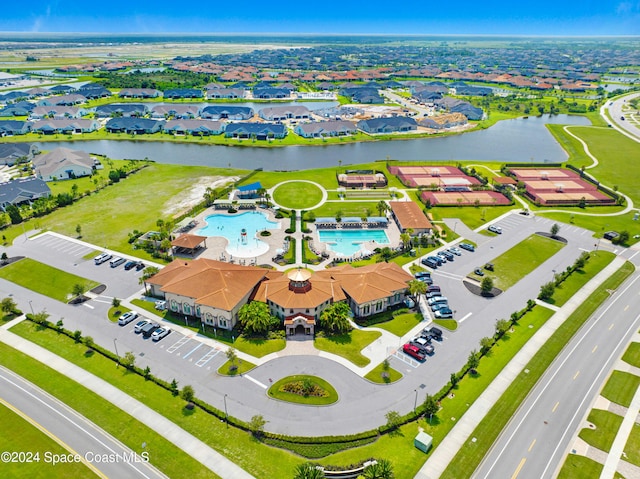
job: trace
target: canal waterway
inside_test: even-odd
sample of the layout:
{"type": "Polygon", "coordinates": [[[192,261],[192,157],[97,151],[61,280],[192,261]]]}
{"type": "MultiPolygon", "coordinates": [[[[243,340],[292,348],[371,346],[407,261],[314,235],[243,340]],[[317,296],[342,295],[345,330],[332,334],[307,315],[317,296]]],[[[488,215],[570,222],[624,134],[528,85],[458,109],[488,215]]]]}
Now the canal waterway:
{"type": "Polygon", "coordinates": [[[61,146],[104,155],[116,159],[150,159],[159,163],[229,167],[248,169],[262,168],[267,171],[282,170],[291,171],[324,167],[364,163],[388,159],[406,161],[458,161],[539,162],[557,163],[566,161],[567,155],[547,129],[546,124],[590,125],[590,121],[586,117],[565,115],[522,118],[502,121],[487,129],[450,136],[404,140],[335,144],[323,146],[294,146],[267,148],[247,147],[236,147],[187,143],[114,140],[59,142],[36,142],[41,150],[50,150],[61,146]]]}

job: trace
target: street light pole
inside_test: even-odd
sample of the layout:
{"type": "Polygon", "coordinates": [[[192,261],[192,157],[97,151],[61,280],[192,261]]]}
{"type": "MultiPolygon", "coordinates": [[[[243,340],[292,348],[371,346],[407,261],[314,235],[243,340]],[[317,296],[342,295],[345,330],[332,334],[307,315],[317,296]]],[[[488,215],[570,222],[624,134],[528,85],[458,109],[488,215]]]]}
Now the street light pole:
{"type": "Polygon", "coordinates": [[[116,366],[118,369],[120,361],[120,360],[117,348],[117,338],[114,338],[114,346],[117,358],[117,362],[116,366]]]}
{"type": "Polygon", "coordinates": [[[29,302],[30,307],[32,315],[33,316],[35,315],[32,304],[32,300],[27,301],[29,302]]]}
{"type": "Polygon", "coordinates": [[[415,394],[414,405],[414,413],[415,415],[417,405],[417,401],[418,393],[417,389],[414,389],[415,394]]]}
{"type": "Polygon", "coordinates": [[[227,394],[224,394],[223,401],[224,399],[225,416],[225,420],[227,428],[228,428],[228,417],[227,406],[226,397],[227,399],[227,394]]]}

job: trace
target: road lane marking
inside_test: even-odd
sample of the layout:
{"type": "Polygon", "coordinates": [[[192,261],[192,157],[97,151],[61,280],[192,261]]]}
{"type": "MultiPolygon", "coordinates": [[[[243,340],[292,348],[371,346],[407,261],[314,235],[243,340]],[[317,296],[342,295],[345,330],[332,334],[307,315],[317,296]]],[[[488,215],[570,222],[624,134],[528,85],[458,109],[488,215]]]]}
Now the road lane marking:
{"type": "Polygon", "coordinates": [[[519,464],[514,473],[511,477],[511,479],[516,479],[520,472],[526,461],[526,458],[523,457],[519,464]]]}
{"type": "Polygon", "coordinates": [[[598,348],[597,344],[593,349],[592,352],[592,354],[595,353],[595,352],[598,348]]]}
{"type": "Polygon", "coordinates": [[[94,306],[91,305],[86,303],[83,303],[83,307],[84,306],[90,309],[94,309],[94,306]]]}
{"type": "Polygon", "coordinates": [[[248,375],[245,374],[244,377],[257,385],[264,389],[267,389],[267,386],[264,384],[248,375]]]}
{"type": "Polygon", "coordinates": [[[556,402],[556,403],[552,409],[552,413],[554,413],[559,405],[559,402],[556,402]]]}
{"type": "Polygon", "coordinates": [[[462,323],[464,321],[472,315],[472,312],[469,312],[469,313],[459,320],[458,319],[458,323],[462,323]]]}
{"type": "Polygon", "coordinates": [[[614,326],[614,323],[612,323],[608,329],[608,330],[612,330],[614,326]]]}
{"type": "Polygon", "coordinates": [[[629,308],[629,305],[628,305],[622,310],[626,312],[629,308]]]}
{"type": "Polygon", "coordinates": [[[198,345],[193,349],[185,355],[184,354],[183,359],[185,359],[189,357],[189,356],[203,345],[202,343],[198,343],[198,345]]]}
{"type": "Polygon", "coordinates": [[[536,442],[536,439],[534,439],[531,444],[529,448],[528,449],[528,453],[529,451],[530,453],[533,448],[536,442]]]}
{"type": "Polygon", "coordinates": [[[581,371],[577,371],[573,377],[573,381],[574,380],[579,376],[580,372],[581,371]]]}

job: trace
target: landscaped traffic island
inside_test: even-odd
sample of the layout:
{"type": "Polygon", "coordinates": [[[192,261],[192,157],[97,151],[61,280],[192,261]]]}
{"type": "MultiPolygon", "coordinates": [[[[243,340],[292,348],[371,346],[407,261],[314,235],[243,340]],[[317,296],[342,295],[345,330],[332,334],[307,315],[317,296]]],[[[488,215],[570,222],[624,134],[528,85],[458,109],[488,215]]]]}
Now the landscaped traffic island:
{"type": "Polygon", "coordinates": [[[329,405],[338,401],[338,395],[335,389],[326,381],[316,376],[302,375],[294,375],[285,377],[277,381],[269,388],[268,393],[269,397],[289,402],[312,405],[329,405]]]}

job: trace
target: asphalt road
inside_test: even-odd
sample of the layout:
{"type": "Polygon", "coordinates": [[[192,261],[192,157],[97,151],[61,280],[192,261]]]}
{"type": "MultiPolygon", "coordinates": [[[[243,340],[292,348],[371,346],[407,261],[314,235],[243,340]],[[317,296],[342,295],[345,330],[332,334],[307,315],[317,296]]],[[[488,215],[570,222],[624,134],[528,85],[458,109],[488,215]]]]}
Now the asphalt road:
{"type": "MultiPolygon", "coordinates": [[[[583,425],[584,420],[615,363],[624,352],[632,337],[640,326],[640,272],[636,271],[584,325],[549,368],[502,432],[500,437],[473,476],[479,479],[503,478],[534,479],[553,478],[583,425]]],[[[629,250],[624,255],[630,257],[639,252],[629,250]]],[[[638,255],[632,258],[637,265],[640,259],[638,255]]]]}
{"type": "MultiPolygon", "coordinates": [[[[619,129],[623,130],[639,139],[640,137],[640,128],[630,121],[630,117],[629,113],[622,110],[622,107],[628,103],[632,99],[640,96],[640,94],[634,94],[622,97],[621,97],[609,102],[605,107],[610,112],[612,123],[619,129]],[[625,120],[621,120],[624,115],[625,120]]],[[[640,116],[636,113],[636,117],[640,116]]]]}
{"type": "Polygon", "coordinates": [[[420,366],[407,360],[406,354],[394,352],[401,344],[386,344],[392,366],[404,374],[404,379],[392,385],[375,385],[359,377],[340,364],[317,356],[285,357],[269,362],[238,378],[221,377],[215,372],[225,362],[224,347],[207,344],[191,333],[187,338],[175,331],[157,343],[133,333],[133,323],[122,327],[107,320],[106,315],[113,296],[125,298],[140,290],[138,282],[139,273],[118,268],[111,269],[107,263],[96,267],[92,261],[81,259],[92,249],[74,247],[63,240],[39,239],[18,241],[8,250],[8,255],[25,255],[109,285],[101,296],[82,305],[74,306],[63,304],[0,279],[0,298],[11,294],[25,312],[47,310],[53,323],[62,318],[67,329],[82,331],[84,335],[91,335],[97,343],[122,355],[127,351],[136,353],[136,364],[169,381],[174,378],[182,385],[191,384],[199,398],[222,410],[226,393],[229,414],[248,421],[253,415],[262,414],[268,422],[267,429],[274,432],[298,435],[324,435],[353,433],[377,427],[385,423],[385,414],[392,409],[406,414],[429,393],[434,394],[448,381],[451,373],[462,368],[471,349],[479,349],[479,339],[493,334],[496,320],[509,317],[512,312],[525,306],[527,300],[536,297],[541,284],[552,279],[553,271],[563,270],[577,258],[581,251],[593,249],[596,243],[588,230],[564,224],[559,233],[568,240],[568,245],[524,279],[496,298],[488,299],[470,294],[461,279],[478,266],[483,265],[537,231],[548,232],[553,222],[546,219],[512,214],[496,223],[502,227],[503,235],[487,236],[467,231],[458,223],[458,231],[478,244],[475,254],[467,252],[439,268],[433,275],[435,283],[440,285],[460,323],[457,332],[445,332],[444,342],[435,344],[436,353],[420,366]],[[317,407],[290,405],[283,409],[281,403],[267,397],[266,389],[270,383],[288,375],[301,373],[316,374],[333,384],[341,399],[333,406],[317,407]]]}
{"type": "MultiPolygon", "coordinates": [[[[157,479],[167,478],[164,474],[154,468],[148,461],[154,459],[145,452],[142,447],[135,453],[116,439],[64,404],[16,374],[0,366],[0,397],[3,403],[7,404],[20,411],[55,438],[56,442],[65,444],[66,454],[79,455],[87,466],[100,477],[106,478],[157,479]]],[[[34,451],[25,452],[40,453],[39,461],[51,463],[55,457],[51,451],[34,451]]],[[[10,432],[19,435],[19,430],[10,432]]]]}

